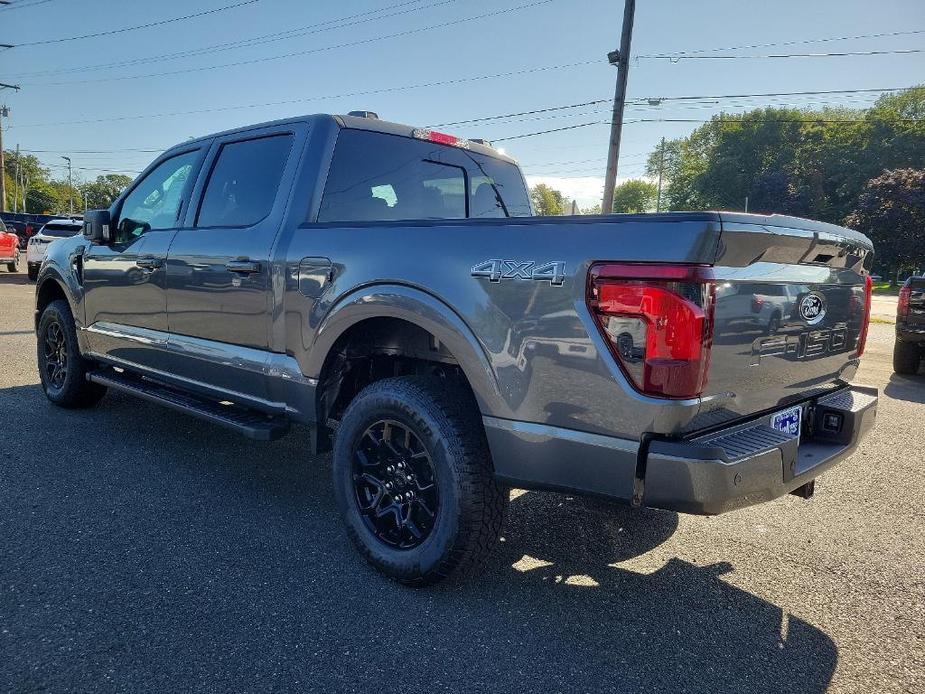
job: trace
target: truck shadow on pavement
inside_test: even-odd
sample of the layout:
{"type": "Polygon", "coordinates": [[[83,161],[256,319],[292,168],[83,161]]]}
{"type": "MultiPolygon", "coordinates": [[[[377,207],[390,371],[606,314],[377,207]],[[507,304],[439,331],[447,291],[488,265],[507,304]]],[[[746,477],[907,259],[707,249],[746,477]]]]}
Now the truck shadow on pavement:
{"type": "Polygon", "coordinates": [[[924,359],[917,376],[904,376],[895,374],[891,375],[890,380],[884,390],[884,394],[894,399],[907,401],[917,403],[925,403],[925,361],[924,359]]]}
{"type": "MultiPolygon", "coordinates": [[[[24,272],[10,273],[6,271],[5,266],[0,265],[0,285],[24,285],[35,284],[29,280],[27,274],[24,272]]],[[[25,264],[24,259],[21,263],[25,264]]]]}
{"type": "Polygon", "coordinates": [[[617,507],[551,493],[527,492],[513,498],[503,538],[480,578],[418,591],[393,584],[369,568],[349,546],[331,499],[329,457],[309,458],[304,451],[308,433],[298,430],[281,441],[263,445],[236,438],[223,430],[137,400],[110,393],[93,411],[59,411],[48,404],[35,385],[0,391],[0,418],[16,410],[32,413],[19,432],[20,445],[1,454],[0,486],[8,502],[0,507],[0,614],[3,627],[0,689],[96,690],[223,691],[506,691],[823,692],[838,662],[836,645],[824,632],[724,580],[732,564],[704,566],[653,552],[677,531],[677,514],[617,507]]]}

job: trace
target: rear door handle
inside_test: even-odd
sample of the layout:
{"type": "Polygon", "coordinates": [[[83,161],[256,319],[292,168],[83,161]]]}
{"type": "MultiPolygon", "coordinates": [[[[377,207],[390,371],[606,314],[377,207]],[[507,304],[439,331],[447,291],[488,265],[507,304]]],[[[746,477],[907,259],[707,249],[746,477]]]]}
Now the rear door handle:
{"type": "Polygon", "coordinates": [[[150,257],[141,257],[136,259],[135,263],[138,267],[149,270],[157,269],[163,267],[164,261],[162,258],[150,257]]]}
{"type": "Polygon", "coordinates": [[[259,262],[246,259],[238,259],[227,262],[225,266],[228,271],[243,274],[257,273],[261,272],[261,266],[259,262]]]}

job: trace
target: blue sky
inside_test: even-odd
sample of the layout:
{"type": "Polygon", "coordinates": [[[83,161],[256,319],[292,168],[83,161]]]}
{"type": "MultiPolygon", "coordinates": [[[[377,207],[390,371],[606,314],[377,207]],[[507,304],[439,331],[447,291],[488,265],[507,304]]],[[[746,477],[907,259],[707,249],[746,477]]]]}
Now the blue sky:
{"type": "MultiPolygon", "coordinates": [[[[186,138],[244,124],[305,113],[371,109],[388,119],[422,126],[613,98],[615,72],[604,56],[618,44],[623,9],[620,0],[419,0],[349,0],[339,3],[254,0],[241,6],[188,20],[104,37],[0,50],[0,81],[22,84],[21,92],[0,91],[0,97],[12,110],[4,135],[4,147],[36,151],[44,163],[60,168],[69,153],[80,177],[91,178],[106,170],[140,171],[156,154],[131,149],[162,149],[186,138]],[[149,58],[302,29],[302,34],[210,53],[149,62],[149,58]],[[128,62],[134,65],[75,71],[79,67],[128,62]],[[352,16],[347,27],[332,21],[352,16]],[[507,73],[507,77],[469,79],[507,73]]],[[[637,56],[877,33],[925,30],[925,2],[918,0],[779,2],[637,0],[633,55],[637,56]]],[[[673,61],[640,57],[630,65],[628,98],[901,87],[925,82],[925,53],[918,54],[812,58],[673,61]]],[[[500,138],[609,119],[608,103],[441,129],[458,135],[491,139],[519,160],[531,181],[546,180],[586,205],[599,201],[609,129],[606,123],[503,142],[500,138]]],[[[24,6],[0,11],[0,43],[24,44],[160,21],[238,3],[245,0],[166,1],[147,3],[94,0],[12,0],[24,6]]],[[[706,118],[721,110],[734,112],[765,104],[865,106],[877,95],[846,95],[705,101],[629,107],[625,118],[706,118]]],[[[644,122],[625,125],[620,178],[641,175],[646,155],[661,138],[688,134],[697,124],[644,122]]],[[[794,52],[865,51],[925,48],[925,34],[757,48],[719,53],[745,55],[794,52]]]]}

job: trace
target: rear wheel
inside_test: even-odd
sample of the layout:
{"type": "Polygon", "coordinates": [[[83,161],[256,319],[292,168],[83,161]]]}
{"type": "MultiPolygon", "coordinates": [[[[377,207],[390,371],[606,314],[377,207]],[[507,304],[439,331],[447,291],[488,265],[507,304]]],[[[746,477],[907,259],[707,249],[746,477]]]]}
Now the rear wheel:
{"type": "Polygon", "coordinates": [[[347,408],[336,437],[333,467],[335,497],[349,536],[363,556],[384,575],[409,585],[428,585],[450,576],[466,574],[480,567],[499,537],[508,495],[495,479],[476,403],[467,391],[441,379],[428,377],[399,377],[376,382],[362,391],[347,408]]]}
{"type": "Polygon", "coordinates": [[[27,269],[28,279],[31,281],[36,281],[38,273],[38,269],[33,266],[29,266],[27,269]]]}
{"type": "Polygon", "coordinates": [[[893,362],[894,372],[903,375],[913,375],[918,372],[922,351],[918,344],[899,341],[897,340],[894,347],[893,356],[893,362]]]}
{"type": "Polygon", "coordinates": [[[20,257],[20,253],[18,249],[17,249],[13,258],[7,265],[8,272],[18,272],[19,268],[20,257]]]}
{"type": "Polygon", "coordinates": [[[37,349],[37,360],[43,390],[50,401],[59,406],[69,408],[87,407],[96,404],[106,392],[106,387],[86,381],[86,375],[93,365],[81,356],[77,341],[76,328],[68,303],[60,299],[50,303],[44,310],[39,321],[37,349]]]}

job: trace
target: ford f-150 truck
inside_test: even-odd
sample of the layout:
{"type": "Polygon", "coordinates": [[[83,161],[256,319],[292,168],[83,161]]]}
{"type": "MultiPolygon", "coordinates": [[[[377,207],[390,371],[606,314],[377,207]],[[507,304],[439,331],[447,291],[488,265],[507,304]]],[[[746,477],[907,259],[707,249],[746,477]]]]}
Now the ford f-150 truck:
{"type": "Polygon", "coordinates": [[[83,235],[51,244],[38,275],[36,317],[38,367],[46,396],[61,407],[92,406],[109,388],[138,396],[260,439],[274,439],[296,424],[305,425],[307,454],[333,449],[333,493],[352,542],[379,571],[406,584],[425,584],[478,566],[499,535],[510,486],[592,495],[626,504],[713,515],[793,493],[810,496],[816,476],[848,456],[874,421],[878,391],[851,383],[864,349],[869,319],[871,242],[855,230],[794,218],[717,212],[561,217],[533,217],[524,178],[515,162],[486,143],[386,122],[365,113],[345,116],[317,115],[242,128],[182,143],[157,158],[108,210],[87,212],[83,235]],[[792,297],[769,327],[752,319],[755,294],[792,297]]]}

